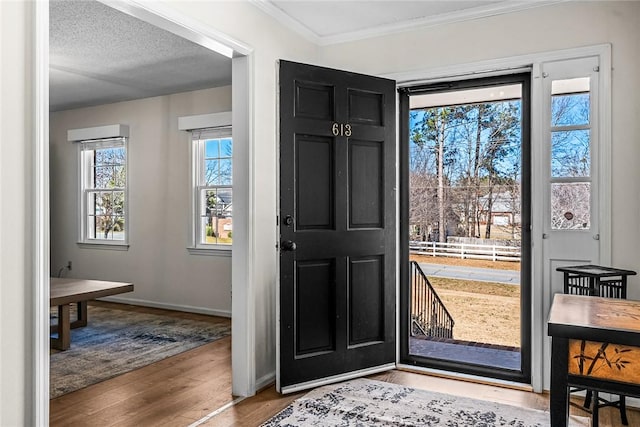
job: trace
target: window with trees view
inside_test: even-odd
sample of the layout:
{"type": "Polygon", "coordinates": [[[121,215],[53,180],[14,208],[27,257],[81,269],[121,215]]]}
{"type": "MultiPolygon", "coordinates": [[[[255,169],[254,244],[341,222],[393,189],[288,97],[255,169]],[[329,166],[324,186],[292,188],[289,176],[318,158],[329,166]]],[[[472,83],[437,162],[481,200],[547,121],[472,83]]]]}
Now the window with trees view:
{"type": "Polygon", "coordinates": [[[232,214],[233,210],[232,161],[233,145],[231,135],[231,128],[217,128],[213,129],[196,130],[192,132],[193,151],[194,187],[194,210],[196,214],[194,229],[196,247],[202,248],[213,247],[212,245],[225,245],[229,248],[233,240],[232,214]]]}
{"type": "Polygon", "coordinates": [[[514,84],[444,93],[440,92],[411,96],[409,168],[410,208],[409,216],[411,240],[441,242],[446,243],[449,236],[480,239],[499,239],[519,241],[521,229],[522,137],[522,90],[520,84],[514,84]]]}
{"type": "Polygon", "coordinates": [[[100,140],[82,141],[80,145],[81,197],[81,215],[82,219],[81,236],[81,241],[85,243],[107,243],[124,244],[127,240],[127,156],[126,137],[100,140]]]}
{"type": "Polygon", "coordinates": [[[589,77],[553,81],[551,87],[551,228],[559,230],[576,229],[589,229],[591,220],[591,149],[590,92],[590,81],[589,77]]]}

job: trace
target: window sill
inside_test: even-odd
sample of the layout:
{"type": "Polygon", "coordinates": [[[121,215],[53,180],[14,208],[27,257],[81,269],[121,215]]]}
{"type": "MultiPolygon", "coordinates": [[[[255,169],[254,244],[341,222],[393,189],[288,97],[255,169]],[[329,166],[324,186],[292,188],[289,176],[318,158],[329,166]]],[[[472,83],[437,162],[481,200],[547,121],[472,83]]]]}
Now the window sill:
{"type": "Polygon", "coordinates": [[[91,242],[77,242],[78,247],[86,249],[114,250],[119,251],[128,251],[129,247],[129,243],[113,243],[91,242]]]}
{"type": "Polygon", "coordinates": [[[208,248],[188,247],[187,250],[191,255],[217,256],[222,257],[232,257],[232,247],[216,247],[208,248]]]}

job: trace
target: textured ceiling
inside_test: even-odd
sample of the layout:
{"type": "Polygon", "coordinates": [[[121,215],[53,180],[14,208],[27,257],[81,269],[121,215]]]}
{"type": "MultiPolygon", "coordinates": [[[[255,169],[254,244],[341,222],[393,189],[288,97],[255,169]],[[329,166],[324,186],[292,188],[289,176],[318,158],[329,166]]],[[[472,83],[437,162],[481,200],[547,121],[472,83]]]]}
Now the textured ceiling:
{"type": "Polygon", "coordinates": [[[50,110],[55,111],[221,86],[231,85],[231,59],[95,1],[54,0],[50,2],[50,110]]]}

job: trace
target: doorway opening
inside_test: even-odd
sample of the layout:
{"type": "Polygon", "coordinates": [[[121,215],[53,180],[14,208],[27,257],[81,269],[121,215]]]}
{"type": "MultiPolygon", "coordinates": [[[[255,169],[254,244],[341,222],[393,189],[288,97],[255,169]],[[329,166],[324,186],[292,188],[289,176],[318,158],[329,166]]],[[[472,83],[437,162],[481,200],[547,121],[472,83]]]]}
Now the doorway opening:
{"type": "MultiPolygon", "coordinates": [[[[213,50],[218,49],[227,53],[232,62],[232,87],[234,154],[234,172],[239,178],[234,190],[235,203],[238,213],[233,220],[237,230],[234,234],[234,250],[231,286],[235,290],[232,310],[234,329],[238,334],[232,338],[239,344],[233,346],[234,367],[241,367],[233,370],[233,395],[249,395],[255,391],[255,375],[252,358],[256,353],[247,349],[251,344],[248,340],[239,338],[254,335],[245,331],[254,327],[250,317],[243,314],[247,311],[248,301],[247,296],[249,267],[246,260],[249,255],[250,237],[246,230],[250,229],[248,202],[252,198],[253,186],[248,178],[253,140],[249,131],[254,100],[247,95],[253,79],[250,63],[252,56],[252,49],[233,40],[224,34],[213,31],[210,26],[193,21],[176,11],[168,10],[149,4],[142,6],[126,0],[113,6],[118,10],[164,30],[213,50]]],[[[50,3],[42,2],[35,5],[36,41],[34,51],[36,80],[34,97],[37,101],[36,122],[35,162],[37,175],[33,185],[36,202],[34,225],[37,232],[34,236],[37,255],[34,260],[35,292],[33,296],[36,316],[33,323],[35,336],[33,388],[34,424],[41,425],[47,424],[49,419],[49,321],[50,231],[49,218],[49,103],[49,15],[50,3]]]]}
{"type": "Polygon", "coordinates": [[[526,383],[530,382],[531,297],[530,286],[530,222],[530,73],[509,75],[400,89],[401,145],[401,362],[417,366],[454,371],[526,383]]]}

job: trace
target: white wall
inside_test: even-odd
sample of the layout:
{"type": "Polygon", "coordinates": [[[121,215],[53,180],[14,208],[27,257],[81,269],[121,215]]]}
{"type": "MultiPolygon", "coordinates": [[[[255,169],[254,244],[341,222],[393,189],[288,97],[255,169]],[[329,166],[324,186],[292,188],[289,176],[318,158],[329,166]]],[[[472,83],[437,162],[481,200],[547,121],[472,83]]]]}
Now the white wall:
{"type": "MultiPolygon", "coordinates": [[[[305,41],[247,2],[224,1],[220,2],[198,2],[170,1],[165,4],[185,15],[198,20],[252,48],[253,52],[249,60],[251,85],[250,94],[253,100],[251,139],[249,147],[252,191],[250,203],[254,208],[250,214],[250,230],[249,245],[252,255],[247,261],[248,283],[238,284],[250,290],[251,296],[246,317],[254,322],[255,337],[244,337],[248,342],[247,348],[253,349],[251,364],[255,371],[255,387],[260,388],[274,379],[275,369],[276,315],[275,309],[277,264],[279,259],[275,248],[277,241],[276,231],[277,135],[277,59],[287,59],[302,62],[313,62],[318,47],[305,41]]],[[[252,390],[237,389],[234,382],[234,393],[252,392],[252,390]]]]}
{"type": "Polygon", "coordinates": [[[31,4],[20,2],[0,2],[0,94],[0,186],[0,408],[0,426],[20,426],[30,424],[32,409],[31,393],[33,341],[33,314],[30,289],[34,279],[30,262],[33,252],[30,224],[31,176],[33,145],[33,126],[31,94],[33,81],[27,78],[31,72],[31,47],[33,24],[30,19],[32,10],[31,4]]]}
{"type": "MultiPolygon", "coordinates": [[[[640,271],[640,239],[638,215],[640,208],[640,169],[636,166],[640,155],[640,123],[637,118],[640,111],[640,84],[637,78],[640,62],[637,50],[640,43],[640,2],[568,2],[479,20],[456,23],[328,47],[321,50],[320,62],[332,67],[349,69],[369,74],[389,75],[411,71],[429,73],[435,69],[522,55],[533,55],[537,53],[609,43],[612,47],[612,186],[602,190],[611,194],[612,250],[611,259],[614,266],[640,271]]],[[[543,300],[544,308],[534,314],[534,328],[540,334],[534,342],[546,340],[546,318],[544,314],[551,303],[543,300]]],[[[540,364],[533,366],[534,376],[544,372],[545,388],[548,388],[549,360],[543,356],[538,358],[540,364]]],[[[629,298],[640,299],[640,277],[634,275],[629,282],[629,298]]],[[[534,293],[539,294],[541,286],[550,286],[538,280],[533,283],[534,293]]],[[[550,289],[546,289],[544,295],[551,295],[550,289]]],[[[533,176],[534,183],[541,178],[533,176]]]]}
{"type": "Polygon", "coordinates": [[[72,277],[134,282],[135,292],[117,296],[119,301],[229,316],[231,312],[231,256],[191,255],[186,249],[190,244],[189,226],[190,220],[190,186],[189,157],[190,133],[178,130],[178,117],[231,110],[231,86],[51,113],[50,120],[51,256],[51,272],[53,276],[71,260],[73,269],[65,275],[72,277]],[[77,145],[67,141],[67,130],[72,129],[99,126],[110,124],[128,124],[130,131],[128,150],[129,163],[129,247],[127,251],[82,247],[78,246],[78,170],[77,145]]]}

